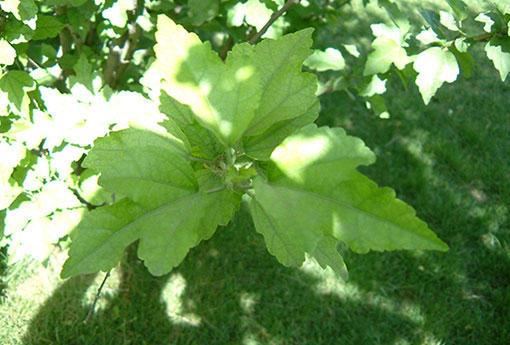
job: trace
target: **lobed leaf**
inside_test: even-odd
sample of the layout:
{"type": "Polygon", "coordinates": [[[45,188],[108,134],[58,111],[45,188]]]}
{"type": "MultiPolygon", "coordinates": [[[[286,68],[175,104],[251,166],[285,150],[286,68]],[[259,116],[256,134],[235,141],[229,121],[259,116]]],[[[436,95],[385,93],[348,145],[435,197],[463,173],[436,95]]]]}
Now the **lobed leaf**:
{"type": "Polygon", "coordinates": [[[156,34],[157,44],[154,48],[157,58],[152,67],[161,72],[164,79],[162,87],[170,96],[182,103],[190,106],[200,123],[217,135],[219,140],[225,145],[234,146],[244,133],[253,117],[255,110],[258,106],[261,92],[258,75],[255,64],[248,55],[239,56],[235,59],[227,59],[225,65],[221,60],[212,50],[209,42],[202,43],[196,34],[189,33],[181,26],[176,24],[166,16],[160,15],[158,19],[158,30],[156,34]]]}
{"type": "Polygon", "coordinates": [[[252,213],[257,231],[264,235],[269,252],[277,257],[282,264],[289,266],[297,266],[301,264],[306,252],[312,254],[325,236],[331,236],[345,243],[353,250],[362,253],[372,250],[421,249],[446,250],[447,246],[415,216],[415,212],[410,206],[395,198],[395,193],[390,188],[380,188],[373,182],[356,171],[356,166],[374,163],[375,157],[360,139],[347,136],[342,129],[318,128],[314,125],[310,125],[288,137],[273,153],[268,171],[267,181],[258,176],[254,181],[255,196],[251,204],[252,213]]]}
{"type": "Polygon", "coordinates": [[[418,72],[416,82],[425,104],[429,104],[430,100],[440,86],[445,82],[449,82],[450,83],[456,80],[459,73],[459,69],[454,53],[439,47],[431,47],[419,54],[416,59],[413,65],[414,69],[418,72]]]}

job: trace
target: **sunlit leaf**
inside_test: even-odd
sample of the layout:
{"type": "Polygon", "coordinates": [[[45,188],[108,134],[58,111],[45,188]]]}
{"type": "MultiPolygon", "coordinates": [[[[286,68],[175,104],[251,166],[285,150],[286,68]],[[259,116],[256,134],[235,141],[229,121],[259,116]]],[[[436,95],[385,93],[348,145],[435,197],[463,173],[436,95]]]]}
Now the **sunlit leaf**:
{"type": "Polygon", "coordinates": [[[311,124],[289,137],[272,153],[267,182],[259,177],[254,180],[255,197],[252,201],[251,208],[257,231],[263,234],[270,253],[276,256],[281,263],[288,266],[297,266],[301,264],[306,252],[312,254],[323,237],[331,235],[357,252],[364,253],[370,250],[425,249],[446,250],[447,246],[428,229],[425,223],[417,218],[413,209],[395,197],[395,193],[390,188],[380,188],[373,182],[356,171],[356,166],[370,164],[374,161],[374,156],[361,140],[347,136],[343,130],[339,129],[318,128],[311,124]]]}
{"type": "Polygon", "coordinates": [[[255,110],[258,106],[261,92],[258,74],[256,72],[256,67],[250,57],[246,55],[233,59],[228,58],[225,65],[211,48],[209,42],[202,43],[196,34],[189,33],[165,16],[159,16],[156,38],[158,43],[154,49],[158,58],[152,67],[160,72],[164,80],[162,87],[168,95],[182,103],[190,106],[200,123],[214,132],[224,144],[233,146],[242,136],[254,115],[255,110]]]}
{"type": "Polygon", "coordinates": [[[318,71],[335,70],[341,70],[345,68],[345,62],[341,52],[334,48],[327,48],[325,51],[315,50],[314,53],[305,60],[304,65],[310,68],[318,71]]]}
{"type": "Polygon", "coordinates": [[[418,55],[413,65],[414,69],[418,72],[416,82],[425,104],[429,104],[430,100],[437,90],[445,81],[450,83],[456,80],[459,73],[459,68],[454,54],[449,51],[439,47],[432,47],[424,51],[418,55]]]}
{"type": "Polygon", "coordinates": [[[485,49],[487,56],[493,63],[495,67],[498,71],[500,75],[502,81],[505,81],[507,76],[510,71],[510,53],[503,51],[502,46],[498,45],[496,46],[489,42],[485,45],[485,49]]]}

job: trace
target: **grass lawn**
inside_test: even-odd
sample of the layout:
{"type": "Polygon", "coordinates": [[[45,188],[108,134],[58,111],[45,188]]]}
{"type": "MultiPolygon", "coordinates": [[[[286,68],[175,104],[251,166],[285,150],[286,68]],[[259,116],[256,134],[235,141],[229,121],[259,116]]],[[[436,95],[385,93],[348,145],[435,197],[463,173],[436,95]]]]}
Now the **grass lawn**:
{"type": "Polygon", "coordinates": [[[396,77],[391,80],[386,98],[391,115],[390,119],[380,119],[367,110],[362,102],[353,101],[343,92],[322,95],[321,125],[343,126],[349,134],[361,137],[379,158],[375,164],[361,170],[381,185],[394,187],[398,196],[416,209],[418,215],[451,247],[447,253],[406,251],[360,255],[341,249],[350,271],[350,280],[344,283],[329,270],[324,271],[310,260],[300,269],[284,268],[267,252],[261,236],[257,234],[245,209],[238,213],[229,226],[219,229],[212,239],[193,249],[180,266],[165,277],[152,277],[134,255],[134,248],[128,249],[120,267],[110,277],[98,303],[96,313],[87,324],[83,323],[103,274],[82,276],[63,281],[58,276],[66,253],[56,252],[45,266],[28,261],[0,270],[5,286],[0,286],[0,345],[88,344],[92,345],[151,344],[327,344],[419,344],[510,345],[510,81],[502,82],[489,61],[480,54],[476,60],[479,64],[472,77],[442,87],[428,106],[424,106],[415,86],[404,89],[396,77]]]}

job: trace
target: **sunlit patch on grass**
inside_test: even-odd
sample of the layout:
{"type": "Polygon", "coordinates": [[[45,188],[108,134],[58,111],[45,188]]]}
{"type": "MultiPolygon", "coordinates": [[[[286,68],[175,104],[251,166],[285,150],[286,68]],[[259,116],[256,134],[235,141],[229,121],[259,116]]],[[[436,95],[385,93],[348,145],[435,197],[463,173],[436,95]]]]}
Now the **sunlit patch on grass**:
{"type": "Polygon", "coordinates": [[[199,316],[192,313],[183,314],[183,305],[181,297],[186,288],[186,282],[184,278],[181,274],[173,274],[163,288],[161,295],[161,300],[166,306],[166,312],[169,318],[173,323],[178,324],[188,325],[196,327],[200,325],[201,319],[199,316]]]}
{"type": "Polygon", "coordinates": [[[253,311],[254,307],[257,302],[258,297],[254,294],[247,293],[243,293],[240,297],[240,303],[242,310],[250,315],[253,311]]]}
{"type": "Polygon", "coordinates": [[[345,282],[335,274],[331,268],[322,269],[316,261],[308,257],[300,270],[312,275],[320,281],[315,285],[315,290],[318,294],[325,295],[335,295],[344,300],[353,300],[360,301],[375,308],[382,309],[389,313],[399,315],[407,319],[417,325],[423,325],[426,320],[419,306],[406,300],[402,301],[396,301],[381,294],[373,291],[364,292],[358,286],[351,282],[345,282]]]}
{"type": "Polygon", "coordinates": [[[45,265],[35,261],[28,257],[9,267],[5,279],[8,283],[4,292],[6,297],[0,301],[0,328],[7,331],[0,330],[0,343],[4,344],[10,341],[17,344],[21,344],[21,340],[29,325],[31,320],[39,311],[39,309],[44,303],[63,283],[59,276],[60,269],[67,256],[66,251],[60,251],[51,256],[45,265]]]}
{"type": "MultiPolygon", "coordinates": [[[[101,294],[97,300],[95,308],[96,312],[100,310],[105,309],[108,305],[108,300],[109,300],[118,293],[121,281],[121,275],[118,269],[115,269],[110,272],[110,275],[106,281],[102,289],[101,294]]],[[[89,308],[91,306],[99,288],[105,277],[105,273],[101,272],[97,274],[94,280],[87,289],[83,297],[81,302],[84,307],[89,308]]]]}

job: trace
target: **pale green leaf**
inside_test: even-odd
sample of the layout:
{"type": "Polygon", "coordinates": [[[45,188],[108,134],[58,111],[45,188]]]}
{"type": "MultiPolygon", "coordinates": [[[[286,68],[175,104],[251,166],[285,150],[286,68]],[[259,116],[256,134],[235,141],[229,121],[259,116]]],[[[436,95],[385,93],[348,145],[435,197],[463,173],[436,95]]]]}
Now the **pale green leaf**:
{"type": "Polygon", "coordinates": [[[312,255],[317,261],[322,268],[331,267],[335,273],[343,279],[348,280],[349,275],[344,261],[337,249],[338,240],[330,235],[325,235],[321,241],[319,242],[312,255]]]}
{"type": "Polygon", "coordinates": [[[310,68],[318,71],[335,70],[341,70],[345,68],[345,62],[341,52],[334,48],[327,48],[325,51],[315,50],[313,54],[304,61],[304,65],[310,68]]]}
{"type": "Polygon", "coordinates": [[[371,80],[369,84],[358,94],[361,96],[366,97],[370,97],[376,94],[382,94],[387,91],[386,90],[386,80],[382,80],[376,75],[374,75],[371,80]]]}
{"type": "Polygon", "coordinates": [[[502,81],[505,81],[507,76],[510,71],[510,53],[503,51],[502,46],[495,46],[488,42],[485,47],[485,49],[487,56],[493,63],[495,67],[499,72],[502,81]]]}
{"type": "Polygon", "coordinates": [[[249,0],[244,3],[238,3],[227,11],[227,22],[229,26],[233,26],[238,27],[245,23],[249,25],[254,26],[259,32],[270,18],[273,12],[269,9],[262,3],[258,0],[249,0]]]}
{"type": "Polygon", "coordinates": [[[302,63],[311,53],[310,47],[312,43],[311,37],[312,29],[305,29],[292,34],[288,34],[276,40],[265,39],[253,48],[246,45],[238,45],[234,48],[233,55],[241,55],[250,51],[257,66],[263,91],[259,106],[256,110],[255,114],[246,133],[248,135],[257,135],[262,133],[272,125],[280,121],[295,118],[305,113],[310,106],[316,102],[315,92],[317,87],[317,79],[315,75],[301,72],[302,63]]]}
{"type": "Polygon", "coordinates": [[[440,16],[440,23],[447,28],[452,31],[459,31],[456,21],[453,15],[445,11],[441,11],[439,12],[440,16]]]}
{"type": "Polygon", "coordinates": [[[186,32],[182,26],[177,25],[166,16],[160,15],[158,19],[158,30],[156,34],[157,44],[155,48],[157,59],[150,68],[158,70],[164,79],[162,87],[170,96],[182,103],[190,106],[200,123],[215,133],[224,144],[233,146],[242,136],[249,124],[259,103],[261,90],[256,67],[249,56],[245,55],[232,59],[228,58],[225,64],[213,51],[208,42],[202,43],[196,34],[186,32]]]}
{"type": "Polygon", "coordinates": [[[215,230],[217,225],[210,221],[210,217],[215,215],[208,212],[217,201],[214,194],[209,195],[197,192],[176,199],[169,201],[152,210],[147,210],[126,199],[110,206],[98,208],[87,214],[71,235],[72,241],[68,259],[64,265],[61,276],[65,278],[80,274],[92,273],[101,270],[106,271],[116,266],[120,260],[125,247],[139,239],[138,255],[144,262],[146,266],[153,275],[162,275],[167,273],[184,259],[189,249],[197,245],[202,239],[209,238],[215,230]]]}
{"type": "Polygon", "coordinates": [[[432,28],[428,28],[421,31],[416,37],[423,45],[427,45],[438,42],[441,42],[441,39],[440,39],[432,28]]]}
{"type": "Polygon", "coordinates": [[[358,49],[355,45],[349,44],[345,44],[343,45],[347,52],[351,55],[355,57],[359,57],[360,55],[360,53],[358,49]]]}
{"type": "MultiPolygon", "coordinates": [[[[256,230],[264,236],[265,241],[268,251],[277,258],[279,262],[286,266],[298,267],[303,263],[306,252],[313,252],[317,244],[324,235],[316,225],[315,219],[326,215],[319,213],[314,213],[310,218],[311,212],[302,213],[303,210],[297,208],[295,204],[299,200],[285,199],[288,195],[284,196],[279,194],[278,190],[269,185],[259,178],[255,178],[254,184],[257,195],[251,200],[250,208],[256,230]]],[[[316,205],[312,203],[308,205],[308,211],[316,205]]],[[[301,197],[301,195],[293,195],[289,197],[301,197]]]]}
{"type": "Polygon", "coordinates": [[[492,26],[494,25],[494,20],[486,14],[484,13],[480,13],[475,19],[475,20],[484,24],[484,28],[483,26],[484,31],[488,32],[489,34],[492,30],[492,26]]]}
{"type": "Polygon", "coordinates": [[[430,100],[440,86],[445,82],[449,82],[450,83],[456,80],[459,73],[459,67],[454,54],[449,51],[439,47],[431,47],[419,54],[416,59],[413,65],[414,69],[418,72],[416,82],[425,104],[428,104],[430,100]]]}
{"type": "Polygon", "coordinates": [[[0,64],[9,65],[13,64],[17,55],[15,50],[7,41],[2,38],[0,38],[0,64]]]}
{"type": "Polygon", "coordinates": [[[34,35],[32,39],[36,40],[40,40],[48,38],[52,38],[57,36],[59,32],[65,25],[52,16],[44,15],[39,14],[37,18],[36,25],[36,29],[34,35]]]}
{"type": "Polygon", "coordinates": [[[345,243],[352,249],[361,253],[371,250],[420,249],[446,250],[447,246],[420,220],[416,217],[413,209],[395,197],[395,193],[390,188],[378,188],[376,184],[356,171],[356,166],[370,164],[376,159],[373,154],[359,139],[347,136],[342,129],[318,128],[312,124],[288,137],[273,153],[266,181],[258,176],[254,181],[255,197],[251,205],[252,213],[257,231],[263,234],[269,251],[283,264],[295,266],[302,262],[305,252],[312,254],[323,236],[330,235],[345,243]]]}
{"type": "Polygon", "coordinates": [[[179,134],[160,133],[139,129],[131,128],[118,132],[112,132],[108,137],[100,138],[95,141],[94,146],[82,165],[102,173],[98,183],[111,192],[117,192],[129,197],[146,209],[153,209],[171,200],[177,199],[198,190],[198,183],[186,158],[190,154],[184,141],[178,138],[179,134]]]}
{"type": "Polygon", "coordinates": [[[127,23],[128,18],[127,11],[133,10],[136,6],[136,2],[129,0],[116,0],[109,8],[103,10],[102,14],[103,18],[109,20],[112,25],[118,27],[125,27],[127,23]]]}
{"type": "Polygon", "coordinates": [[[21,21],[25,21],[34,18],[38,11],[38,7],[33,0],[7,0],[3,1],[0,1],[0,6],[4,12],[12,13],[15,17],[15,18],[21,21]]]}
{"type": "Polygon", "coordinates": [[[167,115],[177,123],[189,141],[191,146],[191,151],[194,156],[210,159],[214,159],[219,155],[224,153],[224,148],[213,133],[199,124],[196,120],[190,107],[182,104],[166,94],[166,92],[162,91],[160,97],[160,104],[159,108],[161,112],[167,115]]]}
{"type": "Polygon", "coordinates": [[[305,113],[293,119],[285,120],[278,122],[274,124],[262,134],[243,138],[243,146],[246,152],[249,156],[259,160],[268,160],[273,150],[289,135],[295,131],[313,122],[318,117],[320,105],[318,99],[305,113]]]}
{"type": "Polygon", "coordinates": [[[8,94],[8,98],[10,102],[14,107],[16,109],[25,116],[28,116],[28,108],[29,98],[26,92],[33,90],[35,87],[35,82],[27,73],[23,71],[12,70],[4,74],[0,80],[0,89],[8,94]]]}
{"type": "Polygon", "coordinates": [[[75,76],[69,76],[69,82],[72,88],[75,83],[79,83],[86,87],[93,94],[98,92],[103,83],[100,75],[92,70],[92,67],[84,53],[83,55],[82,53],[73,68],[76,74],[75,76]]]}
{"type": "Polygon", "coordinates": [[[388,71],[392,63],[399,69],[403,69],[406,65],[412,61],[412,60],[407,54],[406,50],[397,42],[394,39],[386,37],[377,37],[372,44],[373,52],[369,54],[363,73],[365,76],[380,73],[384,73],[388,71]]]}

